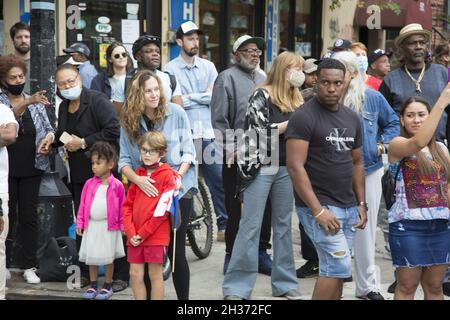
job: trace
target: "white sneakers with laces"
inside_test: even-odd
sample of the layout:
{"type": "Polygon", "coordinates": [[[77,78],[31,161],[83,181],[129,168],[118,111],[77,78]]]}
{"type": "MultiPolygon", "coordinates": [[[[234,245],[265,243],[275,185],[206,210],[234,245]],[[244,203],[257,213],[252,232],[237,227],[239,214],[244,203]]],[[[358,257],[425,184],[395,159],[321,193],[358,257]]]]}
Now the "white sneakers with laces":
{"type": "Polygon", "coordinates": [[[23,276],[27,283],[32,284],[38,284],[40,283],[40,279],[36,274],[37,269],[35,268],[29,268],[31,269],[26,269],[23,274],[23,276]]]}

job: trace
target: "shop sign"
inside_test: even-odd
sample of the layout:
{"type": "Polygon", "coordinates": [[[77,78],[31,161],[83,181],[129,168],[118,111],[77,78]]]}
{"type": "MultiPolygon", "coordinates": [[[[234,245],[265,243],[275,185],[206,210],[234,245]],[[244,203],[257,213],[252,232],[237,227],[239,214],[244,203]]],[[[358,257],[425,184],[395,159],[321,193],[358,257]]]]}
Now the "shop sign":
{"type": "Polygon", "coordinates": [[[108,24],[100,23],[95,26],[95,30],[99,33],[110,33],[112,30],[112,26],[108,24]]]}
{"type": "Polygon", "coordinates": [[[295,52],[303,57],[310,57],[311,55],[312,50],[312,46],[311,42],[296,42],[295,47],[295,52]]]}
{"type": "MultiPolygon", "coordinates": [[[[195,21],[195,6],[196,0],[170,0],[170,29],[176,31],[181,24],[187,21],[195,21]]],[[[175,58],[180,54],[180,50],[179,46],[175,43],[170,44],[170,53],[169,58],[171,60],[175,58]]]]}

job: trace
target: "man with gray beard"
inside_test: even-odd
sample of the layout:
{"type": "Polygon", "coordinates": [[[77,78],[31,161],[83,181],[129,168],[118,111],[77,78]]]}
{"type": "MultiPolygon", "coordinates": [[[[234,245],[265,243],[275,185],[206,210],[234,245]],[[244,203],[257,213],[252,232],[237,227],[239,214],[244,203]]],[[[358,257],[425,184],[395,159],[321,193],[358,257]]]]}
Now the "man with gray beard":
{"type": "MultiPolygon", "coordinates": [[[[223,147],[224,159],[222,171],[226,208],[229,216],[225,233],[226,251],[223,272],[225,274],[230,259],[238,229],[241,215],[241,202],[235,198],[237,179],[236,146],[234,130],[245,129],[245,116],[248,106],[250,96],[254,89],[267,78],[259,71],[260,57],[265,46],[265,42],[263,38],[244,35],[237,39],[233,46],[233,57],[235,64],[218,75],[214,85],[210,106],[211,110],[212,124],[216,132],[216,142],[223,147]]],[[[259,268],[258,272],[270,275],[272,262],[266,250],[270,248],[270,234],[271,230],[270,215],[270,206],[266,206],[260,239],[259,254],[259,268]]]]}

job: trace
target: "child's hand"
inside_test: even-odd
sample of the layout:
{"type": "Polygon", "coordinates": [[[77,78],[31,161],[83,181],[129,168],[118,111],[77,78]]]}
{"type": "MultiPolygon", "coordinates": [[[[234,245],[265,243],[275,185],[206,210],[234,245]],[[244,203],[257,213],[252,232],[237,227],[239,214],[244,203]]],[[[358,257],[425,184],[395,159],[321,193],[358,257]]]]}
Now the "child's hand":
{"type": "Polygon", "coordinates": [[[141,244],[143,240],[139,235],[137,235],[133,236],[130,240],[131,244],[135,247],[140,245],[141,244]]]}
{"type": "Polygon", "coordinates": [[[76,228],[76,234],[79,236],[83,236],[83,230],[79,228],[76,228]]]}

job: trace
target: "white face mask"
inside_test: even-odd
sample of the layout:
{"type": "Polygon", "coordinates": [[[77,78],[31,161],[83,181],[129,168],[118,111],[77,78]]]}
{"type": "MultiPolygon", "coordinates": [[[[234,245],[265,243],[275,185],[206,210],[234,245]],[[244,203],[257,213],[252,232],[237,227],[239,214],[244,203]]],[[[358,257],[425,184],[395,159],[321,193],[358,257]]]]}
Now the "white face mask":
{"type": "Polygon", "coordinates": [[[63,97],[68,100],[76,100],[80,97],[82,89],[80,86],[75,86],[75,87],[68,89],[64,90],[60,90],[60,92],[63,97]]]}
{"type": "Polygon", "coordinates": [[[303,72],[295,69],[290,69],[289,72],[290,72],[290,76],[288,80],[289,84],[294,87],[301,87],[303,84],[305,80],[305,76],[303,72]]]}
{"type": "Polygon", "coordinates": [[[358,56],[357,56],[359,71],[363,74],[365,74],[368,68],[368,58],[366,56],[362,55],[358,56]]]}

